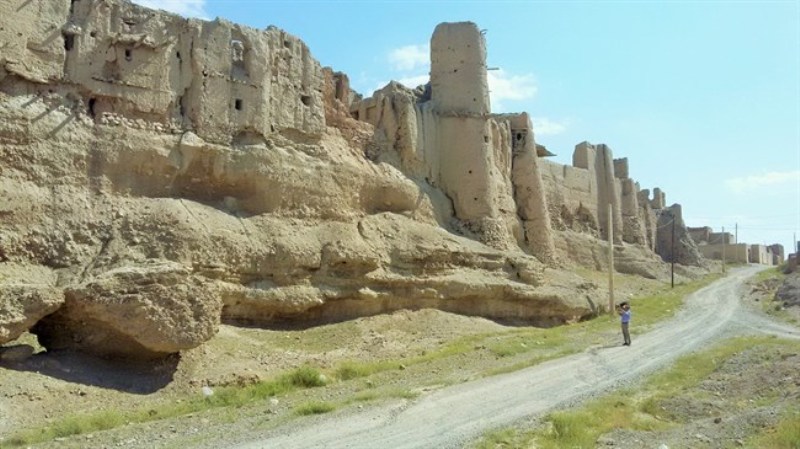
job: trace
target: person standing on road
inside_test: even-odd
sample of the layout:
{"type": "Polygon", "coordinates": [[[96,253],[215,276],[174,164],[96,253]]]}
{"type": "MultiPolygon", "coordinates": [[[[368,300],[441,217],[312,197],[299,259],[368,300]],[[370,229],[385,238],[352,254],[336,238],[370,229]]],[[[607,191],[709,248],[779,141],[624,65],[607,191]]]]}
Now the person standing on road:
{"type": "Polygon", "coordinates": [[[624,340],[623,345],[627,346],[631,346],[631,341],[629,331],[629,324],[631,317],[631,313],[630,306],[628,302],[622,302],[618,307],[618,314],[620,315],[621,323],[621,327],[624,340]]]}

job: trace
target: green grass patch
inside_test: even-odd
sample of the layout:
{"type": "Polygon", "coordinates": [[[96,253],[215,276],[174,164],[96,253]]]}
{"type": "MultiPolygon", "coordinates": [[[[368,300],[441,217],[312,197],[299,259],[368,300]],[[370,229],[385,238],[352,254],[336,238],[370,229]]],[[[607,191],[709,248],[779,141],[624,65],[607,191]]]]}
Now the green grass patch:
{"type": "Polygon", "coordinates": [[[283,382],[295,387],[304,388],[310,388],[323,386],[327,383],[319,371],[312,367],[308,366],[303,366],[281,377],[279,382],[283,382]]]}
{"type": "Polygon", "coordinates": [[[786,275],[784,275],[780,266],[776,266],[771,268],[765,269],[759,272],[754,276],[753,275],[753,280],[758,283],[766,281],[772,279],[781,279],[786,275]]]}
{"type": "Polygon", "coordinates": [[[304,416],[311,415],[328,413],[335,410],[336,406],[330,402],[316,401],[312,401],[300,405],[294,410],[297,415],[304,416]]]}
{"type": "Polygon", "coordinates": [[[789,449],[800,449],[800,409],[796,408],[785,412],[780,420],[775,426],[768,428],[748,441],[747,447],[754,448],[789,449]]]}
{"type": "Polygon", "coordinates": [[[478,444],[474,446],[474,449],[494,449],[517,448],[523,447],[525,437],[520,434],[520,432],[512,428],[507,428],[490,431],[478,444]]]}

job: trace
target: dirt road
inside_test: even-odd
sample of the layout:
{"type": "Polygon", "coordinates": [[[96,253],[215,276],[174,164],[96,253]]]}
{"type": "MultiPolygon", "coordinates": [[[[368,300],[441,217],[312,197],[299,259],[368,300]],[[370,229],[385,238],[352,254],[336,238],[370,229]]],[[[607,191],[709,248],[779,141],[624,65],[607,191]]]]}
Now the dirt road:
{"type": "Polygon", "coordinates": [[[301,424],[275,430],[259,441],[237,446],[241,449],[269,448],[273,449],[328,448],[367,449],[380,448],[458,448],[490,429],[542,414],[550,410],[610,390],[666,365],[678,357],[722,338],[743,333],[764,332],[800,340],[800,329],[774,322],[742,306],[743,281],[764,267],[748,267],[732,271],[729,276],[697,292],[688,299],[684,308],[672,319],[647,334],[635,336],[631,347],[593,347],[583,353],[549,362],[509,374],[496,376],[445,388],[411,401],[307,420],[301,424]]]}

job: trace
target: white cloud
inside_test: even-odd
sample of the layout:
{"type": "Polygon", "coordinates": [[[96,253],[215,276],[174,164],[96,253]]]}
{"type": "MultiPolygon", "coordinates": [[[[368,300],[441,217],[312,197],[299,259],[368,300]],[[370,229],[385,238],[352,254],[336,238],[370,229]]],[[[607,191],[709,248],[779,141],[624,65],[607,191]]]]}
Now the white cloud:
{"type": "Polygon", "coordinates": [[[388,58],[394,69],[400,71],[414,71],[422,67],[426,67],[429,65],[430,51],[428,45],[408,45],[393,50],[389,53],[388,58]]]}
{"type": "Polygon", "coordinates": [[[767,187],[776,187],[780,185],[794,183],[796,186],[800,181],[800,169],[795,171],[779,172],[770,172],[762,174],[736,178],[732,178],[725,181],[725,185],[732,191],[736,193],[743,193],[767,187]]]}
{"type": "Polygon", "coordinates": [[[568,126],[568,121],[558,121],[543,117],[532,117],[531,120],[533,124],[534,133],[538,136],[549,135],[555,135],[565,132],[568,126]]]}
{"type": "Polygon", "coordinates": [[[507,100],[517,101],[532,98],[538,91],[534,76],[530,74],[518,75],[507,74],[503,69],[497,70],[489,71],[487,75],[493,112],[504,112],[504,102],[507,100]]]}
{"type": "Polygon", "coordinates": [[[401,78],[396,80],[405,86],[413,89],[420,85],[428,84],[429,79],[429,75],[425,74],[423,75],[419,75],[401,78]]]}
{"type": "Polygon", "coordinates": [[[149,8],[159,9],[175,13],[184,16],[204,19],[208,18],[208,14],[205,9],[206,0],[133,0],[133,2],[149,8]]]}

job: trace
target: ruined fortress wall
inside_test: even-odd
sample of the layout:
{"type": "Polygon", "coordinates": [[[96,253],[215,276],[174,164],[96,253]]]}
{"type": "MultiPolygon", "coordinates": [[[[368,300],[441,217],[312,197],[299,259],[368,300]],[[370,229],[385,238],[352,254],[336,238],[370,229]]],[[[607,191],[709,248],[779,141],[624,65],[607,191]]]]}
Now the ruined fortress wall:
{"type": "Polygon", "coordinates": [[[469,115],[478,114],[486,114],[490,112],[489,92],[486,68],[486,43],[476,24],[469,22],[443,23],[436,26],[431,41],[431,80],[432,100],[440,113],[461,113],[469,115]]]}
{"type": "Polygon", "coordinates": [[[70,8],[70,0],[4,0],[0,5],[0,14],[6,18],[13,18],[13,20],[4,20],[0,30],[0,42],[4,43],[0,56],[0,80],[10,73],[30,81],[42,83],[61,78],[64,68],[64,51],[65,41],[61,28],[66,24],[70,8]]]}
{"type": "Polygon", "coordinates": [[[260,31],[222,21],[204,22],[148,9],[119,0],[83,0],[71,2],[64,0],[14,0],[0,5],[0,11],[21,20],[0,31],[0,38],[10,44],[0,57],[6,70],[27,80],[41,83],[58,80],[74,87],[85,100],[87,113],[99,120],[113,120],[117,116],[155,122],[174,129],[191,129],[206,140],[228,144],[248,135],[261,136],[287,129],[318,136],[325,128],[322,92],[323,79],[321,69],[302,41],[275,28],[260,31]]]}
{"type": "Polygon", "coordinates": [[[431,40],[431,83],[433,107],[438,117],[437,132],[437,147],[440,164],[438,178],[442,189],[452,198],[456,215],[459,219],[469,221],[497,215],[492,200],[497,194],[491,190],[492,168],[489,125],[483,116],[489,112],[485,60],[486,54],[485,43],[475,24],[469,25],[446,23],[437,26],[431,40]]]}
{"type": "Polygon", "coordinates": [[[510,182],[513,187],[513,201],[511,205],[522,225],[524,240],[524,246],[543,261],[552,262],[555,257],[555,253],[550,216],[547,206],[546,195],[540,168],[540,160],[536,151],[536,146],[532,123],[527,113],[496,116],[490,121],[499,123],[505,132],[504,140],[505,146],[503,151],[510,160],[507,166],[510,182]]]}
{"type": "Polygon", "coordinates": [[[626,242],[642,245],[646,245],[646,233],[644,225],[645,221],[638,203],[638,193],[639,189],[638,184],[629,178],[619,180],[620,184],[621,200],[622,232],[622,240],[626,242]]]}
{"type": "Polygon", "coordinates": [[[571,229],[585,231],[598,232],[596,179],[591,171],[586,168],[558,164],[548,160],[540,159],[541,175],[551,220],[553,220],[553,227],[557,229],[571,229]]]}
{"type": "Polygon", "coordinates": [[[701,244],[702,243],[708,243],[712,242],[711,237],[712,231],[710,227],[689,227],[688,231],[691,237],[695,243],[701,244]]]}

